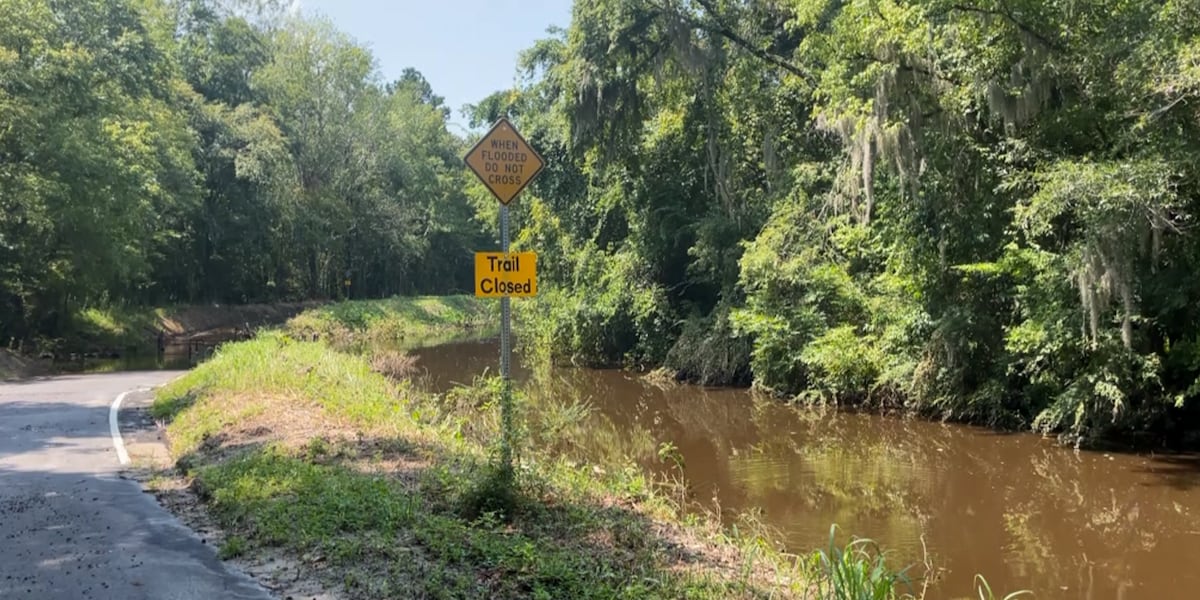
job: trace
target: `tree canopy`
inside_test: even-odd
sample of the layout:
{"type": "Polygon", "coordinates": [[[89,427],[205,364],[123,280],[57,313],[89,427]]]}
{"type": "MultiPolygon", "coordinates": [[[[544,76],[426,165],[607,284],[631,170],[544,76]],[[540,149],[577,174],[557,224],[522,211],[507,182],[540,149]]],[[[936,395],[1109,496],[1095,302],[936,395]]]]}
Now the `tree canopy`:
{"type": "MultiPolygon", "coordinates": [[[[546,169],[514,207],[516,247],[540,252],[541,297],[518,305],[526,354],[575,364],[668,367],[687,379],[710,384],[745,384],[807,401],[903,408],[930,416],[1063,433],[1072,439],[1109,435],[1194,436],[1200,383],[1200,244],[1195,233],[1200,191],[1200,5],[1187,0],[575,0],[570,27],[550,30],[519,57],[520,84],[479,100],[468,112],[473,127],[510,117],[546,159],[546,169]]],[[[240,302],[469,290],[472,250],[493,249],[496,205],[460,162],[468,141],[446,131],[450,110],[417,70],[385,82],[370,52],[324,20],[290,16],[279,2],[247,0],[0,0],[0,275],[0,337],[58,336],[78,308],[103,303],[240,302]]]]}
{"type": "Polygon", "coordinates": [[[763,389],[816,401],[899,406],[934,416],[1087,435],[1192,429],[1200,371],[1196,222],[1200,141],[1200,10],[1194,2],[923,0],[578,0],[570,27],[533,46],[523,57],[529,82],[515,93],[479,104],[481,118],[508,113],[553,157],[550,175],[537,182],[525,218],[524,243],[552,254],[559,290],[539,299],[536,344],[548,356],[597,364],[665,364],[708,384],[752,381],[763,389]]]}
{"type": "Polygon", "coordinates": [[[470,210],[458,156],[464,142],[446,131],[447,110],[419,73],[410,69],[396,82],[383,82],[371,54],[325,21],[288,16],[276,3],[209,0],[2,0],[0,12],[0,192],[0,338],[61,334],[76,309],[102,303],[242,302],[380,295],[414,291],[437,292],[470,289],[470,252],[483,232],[470,210]]]}

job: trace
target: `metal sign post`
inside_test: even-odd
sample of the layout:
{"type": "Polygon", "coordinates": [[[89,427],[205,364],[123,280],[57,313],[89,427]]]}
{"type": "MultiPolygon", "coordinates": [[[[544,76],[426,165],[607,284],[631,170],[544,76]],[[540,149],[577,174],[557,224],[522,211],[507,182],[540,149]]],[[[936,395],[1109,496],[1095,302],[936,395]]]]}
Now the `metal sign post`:
{"type": "Polygon", "coordinates": [[[521,267],[520,254],[514,255],[510,253],[509,203],[543,170],[544,162],[507,119],[501,118],[466,155],[465,162],[500,203],[501,256],[497,257],[492,253],[476,253],[476,297],[501,297],[501,344],[500,371],[502,380],[500,460],[506,476],[512,476],[515,436],[511,376],[512,333],[511,328],[511,296],[536,296],[536,255],[525,261],[526,270],[521,267]]]}
{"type": "MultiPolygon", "coordinates": [[[[505,469],[512,470],[513,433],[513,416],[511,380],[511,297],[505,296],[500,299],[501,307],[501,345],[500,368],[502,381],[501,416],[502,439],[501,444],[501,462],[505,469]]],[[[500,208],[501,250],[504,254],[509,254],[509,209],[507,204],[502,204],[500,208]]]]}

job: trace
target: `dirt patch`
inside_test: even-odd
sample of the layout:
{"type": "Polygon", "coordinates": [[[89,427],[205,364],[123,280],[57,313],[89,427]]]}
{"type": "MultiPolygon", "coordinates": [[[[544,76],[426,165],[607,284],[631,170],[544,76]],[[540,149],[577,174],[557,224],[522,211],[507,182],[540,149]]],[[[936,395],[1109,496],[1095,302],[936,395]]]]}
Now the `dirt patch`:
{"type": "Polygon", "coordinates": [[[230,402],[255,409],[240,422],[225,428],[217,435],[206,440],[199,450],[206,455],[206,462],[224,458],[228,452],[236,452],[241,448],[269,443],[274,443],[291,450],[300,449],[310,445],[315,438],[328,442],[359,439],[360,435],[357,429],[347,423],[329,416],[316,402],[295,396],[260,394],[227,399],[212,399],[213,402],[230,402]]]}

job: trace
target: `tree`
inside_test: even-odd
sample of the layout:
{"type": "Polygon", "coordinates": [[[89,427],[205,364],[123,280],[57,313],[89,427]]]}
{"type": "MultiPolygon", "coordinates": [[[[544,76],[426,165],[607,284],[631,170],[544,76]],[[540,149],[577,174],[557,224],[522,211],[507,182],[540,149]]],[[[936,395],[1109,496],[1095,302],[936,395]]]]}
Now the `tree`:
{"type": "Polygon", "coordinates": [[[0,26],[0,113],[10,125],[0,135],[0,197],[5,209],[0,224],[0,336],[61,336],[80,307],[97,304],[206,301],[237,302],[339,297],[345,272],[353,273],[355,295],[464,289],[468,285],[469,251],[481,233],[462,192],[461,141],[446,131],[447,110],[420,73],[410,69],[393,85],[381,85],[370,54],[326,23],[285,16],[278,2],[199,0],[92,0],[76,3],[51,1],[0,5],[11,18],[0,26]]]}
{"type": "MultiPolygon", "coordinates": [[[[565,147],[570,177],[551,176],[534,188],[546,197],[521,237],[576,252],[574,262],[551,272],[569,290],[540,303],[539,319],[568,353],[613,361],[632,351],[705,381],[737,381],[748,369],[759,386],[842,402],[899,402],[937,416],[1066,432],[1072,438],[1171,426],[1184,420],[1200,371],[1194,348],[1196,243],[1190,232],[1196,207],[1196,7],[1187,2],[1063,2],[607,0],[577,1],[570,29],[529,49],[526,87],[480,104],[480,111],[513,113],[551,148],[565,147]],[[586,298],[607,297],[591,285],[633,263],[635,288],[657,291],[670,307],[656,319],[642,319],[620,343],[596,346],[574,321],[588,322],[586,298]],[[667,353],[645,355],[635,340],[667,337],[667,353]],[[597,252],[613,261],[595,272],[597,252]]],[[[598,322],[611,326],[636,313],[629,301],[598,322]]]]}
{"type": "Polygon", "coordinates": [[[29,323],[42,332],[62,331],[73,307],[112,297],[133,295],[146,286],[154,259],[173,238],[168,215],[195,202],[198,194],[190,131],[176,108],[184,95],[168,57],[155,44],[151,31],[132,4],[93,0],[82,2],[5,2],[0,8],[7,17],[0,27],[0,55],[4,62],[0,108],[10,126],[0,141],[0,179],[6,204],[0,229],[6,269],[0,288],[6,310],[0,335],[29,334],[20,324],[29,323]]]}

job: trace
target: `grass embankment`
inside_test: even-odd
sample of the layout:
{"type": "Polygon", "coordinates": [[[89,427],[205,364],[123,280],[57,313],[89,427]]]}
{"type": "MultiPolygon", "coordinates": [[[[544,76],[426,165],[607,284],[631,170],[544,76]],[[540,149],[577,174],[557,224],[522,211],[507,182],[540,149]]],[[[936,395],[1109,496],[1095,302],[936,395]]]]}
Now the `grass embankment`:
{"type": "MultiPolygon", "coordinates": [[[[206,334],[216,341],[233,338],[249,330],[291,322],[288,329],[299,337],[318,337],[329,341],[336,349],[363,350],[377,344],[417,346],[474,330],[486,335],[493,327],[494,311],[487,311],[470,296],[395,298],[385,300],[353,301],[322,305],[318,301],[291,303],[237,305],[187,305],[162,307],[134,306],[89,307],[75,311],[60,338],[38,340],[22,349],[27,354],[49,353],[61,358],[72,355],[97,354],[104,355],[155,354],[160,331],[170,340],[206,334]]],[[[24,373],[13,368],[12,375],[24,373]]]]}
{"type": "Polygon", "coordinates": [[[498,312],[493,305],[481,303],[471,296],[427,296],[413,298],[401,297],[379,300],[360,300],[341,302],[306,311],[289,320],[285,329],[296,338],[325,340],[337,350],[371,353],[380,348],[415,347],[440,341],[479,335],[486,335],[498,330],[498,312]]]}
{"type": "Polygon", "coordinates": [[[61,343],[68,352],[92,351],[97,349],[112,350],[155,350],[155,335],[159,328],[159,324],[165,320],[169,309],[149,307],[121,307],[99,308],[95,307],[81,310],[73,316],[71,329],[61,343]]]}
{"type": "MultiPolygon", "coordinates": [[[[709,520],[686,516],[666,498],[673,496],[625,461],[582,464],[529,443],[520,447],[516,482],[510,487],[491,461],[499,434],[497,382],[491,379],[438,396],[416,390],[409,380],[378,373],[378,356],[337,351],[326,340],[360,348],[362,341],[479,328],[489,313],[469,299],[424,299],[333,305],[296,317],[285,331],[262,333],[256,339],[225,346],[213,359],[158,392],[154,414],[167,420],[171,452],[227,535],[220,549],[225,558],[266,549],[284,552],[330,586],[353,598],[742,598],[754,597],[895,598],[906,588],[878,554],[860,545],[799,557],[783,555],[756,538],[725,535],[709,520]]],[[[569,437],[573,428],[585,427],[585,413],[568,406],[531,406],[521,412],[526,439],[537,439],[542,430],[569,437]]]]}
{"type": "Polygon", "coordinates": [[[229,334],[229,330],[243,330],[279,324],[305,310],[317,306],[317,302],[242,305],[191,305],[160,307],[93,307],[80,310],[73,315],[68,331],[47,350],[56,350],[61,353],[113,352],[123,354],[130,352],[151,353],[156,352],[157,336],[161,332],[171,339],[205,333],[215,333],[219,338],[229,334]]]}
{"type": "Polygon", "coordinates": [[[445,397],[428,396],[373,372],[363,358],[333,351],[323,342],[297,341],[280,332],[225,347],[214,359],[159,392],[155,407],[156,416],[169,419],[170,450],[194,479],[195,487],[230,535],[222,551],[229,555],[262,546],[280,546],[300,556],[320,556],[324,571],[352,597],[607,598],[760,596],[773,564],[681,526],[669,524],[674,511],[634,468],[613,470],[569,464],[546,456],[525,455],[515,490],[506,490],[490,465],[488,448],[498,429],[493,389],[486,385],[461,389],[445,397]]]}

